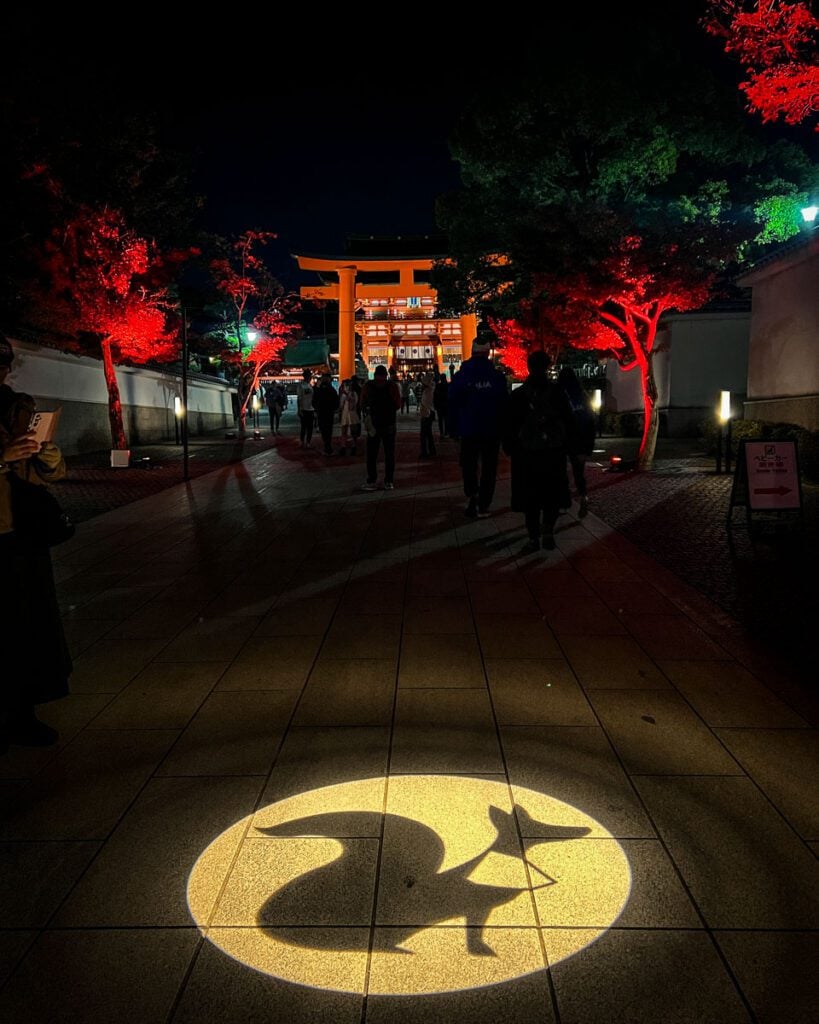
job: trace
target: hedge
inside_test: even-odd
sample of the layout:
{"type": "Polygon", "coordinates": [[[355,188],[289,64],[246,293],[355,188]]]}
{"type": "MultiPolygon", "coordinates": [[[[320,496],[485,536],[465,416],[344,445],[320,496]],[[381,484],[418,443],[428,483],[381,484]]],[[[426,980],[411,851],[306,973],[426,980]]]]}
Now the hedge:
{"type": "MultiPolygon", "coordinates": [[[[809,430],[798,425],[757,420],[734,420],[731,425],[732,453],[736,458],[741,440],[769,440],[773,441],[794,440],[797,444],[799,463],[802,475],[805,479],[819,482],[819,432],[809,430]]],[[[707,420],[702,423],[701,432],[707,451],[713,455],[716,451],[717,425],[714,420],[707,420]]]]}

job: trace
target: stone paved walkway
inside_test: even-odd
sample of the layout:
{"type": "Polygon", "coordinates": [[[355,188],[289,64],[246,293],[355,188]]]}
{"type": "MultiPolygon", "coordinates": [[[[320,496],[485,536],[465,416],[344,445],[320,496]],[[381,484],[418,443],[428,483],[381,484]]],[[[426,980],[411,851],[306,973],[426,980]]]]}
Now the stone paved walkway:
{"type": "Polygon", "coordinates": [[[12,1022],[415,1022],[758,1022],[816,1022],[819,943],[819,718],[812,695],[735,627],[723,611],[596,516],[562,519],[557,551],[521,557],[521,518],[508,512],[508,480],[502,478],[493,519],[466,521],[450,441],[439,459],[418,462],[414,432],[401,437],[396,491],[362,494],[362,462],[303,453],[287,438],[265,452],[88,519],[54,557],[75,666],[72,696],[43,712],[61,730],[61,745],[45,752],[14,748],[0,762],[0,1020],[12,1022]]]}

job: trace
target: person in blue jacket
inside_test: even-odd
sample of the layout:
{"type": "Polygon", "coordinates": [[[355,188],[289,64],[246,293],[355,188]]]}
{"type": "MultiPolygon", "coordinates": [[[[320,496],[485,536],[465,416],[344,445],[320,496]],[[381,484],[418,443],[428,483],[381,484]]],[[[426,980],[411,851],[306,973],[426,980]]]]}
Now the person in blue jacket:
{"type": "Polygon", "coordinates": [[[472,345],[471,358],[465,360],[453,377],[448,390],[448,414],[453,434],[460,439],[460,463],[467,502],[464,514],[470,518],[484,518],[488,516],[495,489],[503,414],[508,395],[505,375],[493,365],[489,354],[498,340],[488,323],[482,320],[479,324],[476,338],[472,345]]]}

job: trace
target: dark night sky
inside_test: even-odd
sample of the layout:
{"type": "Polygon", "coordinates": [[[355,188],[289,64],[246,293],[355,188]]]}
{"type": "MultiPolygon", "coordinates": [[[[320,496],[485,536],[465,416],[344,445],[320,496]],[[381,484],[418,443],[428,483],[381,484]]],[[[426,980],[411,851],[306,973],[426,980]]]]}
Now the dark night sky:
{"type": "MultiPolygon", "coordinates": [[[[14,14],[5,26],[12,70],[44,97],[55,90],[80,102],[121,97],[129,103],[161,111],[176,145],[196,153],[196,187],[206,196],[205,227],[228,234],[254,226],[280,234],[271,254],[277,270],[290,264],[291,251],[340,253],[346,234],[422,234],[435,231],[434,197],[458,185],[458,168],[449,155],[447,137],[465,99],[476,85],[495,82],[502,90],[505,74],[526,47],[547,61],[554,52],[575,52],[579,63],[588,58],[586,39],[598,7],[562,10],[560,27],[545,14],[536,22],[522,15],[494,25],[475,21],[448,29],[434,22],[434,10],[420,9],[407,21],[362,9],[330,23],[317,9],[258,20],[242,9],[233,23],[226,8],[211,22],[199,11],[197,24],[167,22],[167,17],[141,8],[122,16],[111,29],[87,14],[14,14]]],[[[695,22],[706,0],[674,0],[661,6],[669,32],[689,31],[706,38],[695,22]]],[[[624,0],[616,6],[616,17],[628,27],[629,12],[649,11],[656,24],[659,4],[624,0]]],[[[634,52],[622,54],[629,61],[639,52],[639,33],[634,34],[634,52]]]]}

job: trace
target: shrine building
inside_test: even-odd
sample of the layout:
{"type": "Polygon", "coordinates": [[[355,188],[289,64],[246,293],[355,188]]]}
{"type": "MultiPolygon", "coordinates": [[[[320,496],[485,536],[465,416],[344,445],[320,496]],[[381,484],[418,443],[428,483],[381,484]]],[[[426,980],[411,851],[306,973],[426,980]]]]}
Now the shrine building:
{"type": "Polygon", "coordinates": [[[338,360],[340,381],[355,375],[357,352],[369,375],[378,364],[394,367],[399,375],[435,370],[443,371],[469,357],[477,326],[475,314],[447,317],[437,315],[437,294],[429,283],[433,261],[445,255],[436,249],[444,244],[438,237],[363,238],[354,236],[348,240],[346,255],[340,257],[294,254],[300,269],[317,273],[319,285],[305,285],[300,288],[301,299],[338,303],[338,360]]]}

